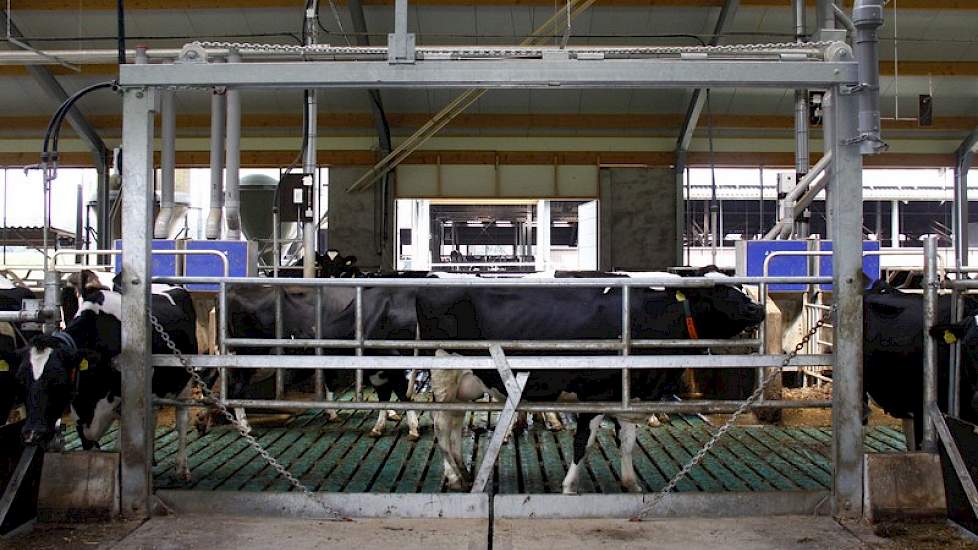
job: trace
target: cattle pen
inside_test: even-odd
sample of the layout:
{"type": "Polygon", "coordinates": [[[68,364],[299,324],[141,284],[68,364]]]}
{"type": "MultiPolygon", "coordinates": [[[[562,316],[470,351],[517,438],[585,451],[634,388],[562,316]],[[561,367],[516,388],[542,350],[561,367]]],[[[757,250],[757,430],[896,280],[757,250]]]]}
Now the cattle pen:
{"type": "MultiPolygon", "coordinates": [[[[98,443],[120,449],[119,501],[122,516],[145,519],[161,506],[187,515],[211,512],[315,518],[634,518],[827,515],[846,520],[866,517],[866,456],[907,452],[912,442],[892,426],[864,425],[864,259],[908,252],[863,250],[863,157],[881,152],[878,53],[883,0],[856,0],[849,34],[828,24],[811,42],[693,47],[477,46],[418,47],[407,30],[408,0],[393,2],[395,28],[386,47],[316,45],[313,20],[301,46],[252,45],[229,42],[193,42],[179,49],[136,48],[114,84],[122,98],[122,145],[121,248],[57,252],[115,258],[121,299],[121,420],[98,443]],[[216,128],[228,122],[228,158],[240,154],[240,96],[250,91],[304,90],[303,172],[316,172],[316,90],[469,90],[454,106],[461,111],[486,90],[586,90],[595,94],[607,89],[642,90],[780,89],[805,94],[819,90],[824,154],[808,172],[808,127],[804,128],[805,173],[773,234],[791,233],[798,215],[823,191],[827,197],[829,249],[768,250],[759,275],[594,277],[315,278],[317,230],[309,197],[319,176],[309,176],[292,189],[311,213],[302,216],[302,277],[278,277],[283,240],[276,208],[273,276],[231,275],[227,255],[217,250],[154,250],[155,159],[157,115],[166,135],[172,134],[174,96],[203,92],[228,96],[225,110],[211,119],[216,128]],[[375,337],[368,331],[367,293],[375,289],[444,291],[480,289],[583,289],[613,298],[620,311],[618,337],[602,339],[424,339],[419,325],[414,339],[375,337]],[[682,303],[686,293],[737,286],[749,288],[767,316],[770,288],[781,285],[830,292],[831,302],[803,304],[809,322],[798,343],[770,334],[767,324],[733,338],[697,338],[688,303],[684,303],[687,338],[649,338],[634,335],[635,300],[646,289],[662,290],[682,303]],[[495,401],[378,400],[366,371],[400,372],[440,371],[498,374],[506,390],[495,401]],[[679,369],[752,369],[754,383],[747,399],[638,400],[632,374],[679,369]],[[152,309],[155,284],[214,289],[212,353],[181,353],[152,309]],[[367,433],[374,419],[388,411],[465,413],[464,466],[471,475],[463,492],[448,489],[445,479],[451,466],[434,437],[432,414],[423,415],[421,438],[411,436],[406,420],[380,436],[367,433]],[[530,375],[569,370],[620,373],[619,400],[529,402],[524,397],[530,375]],[[519,413],[549,413],[609,415],[598,424],[577,495],[561,484],[578,466],[573,433],[534,429],[509,435],[519,413]],[[233,424],[190,436],[187,451],[192,480],[179,476],[177,430],[153,423],[157,408],[219,409],[233,424]],[[274,337],[241,336],[234,331],[229,294],[247,287],[275,296],[274,337]],[[808,373],[818,366],[830,369],[831,396],[805,400],[766,397],[765,388],[785,371],[808,373]],[[737,425],[742,412],[828,409],[832,427],[737,425]],[[154,371],[183,368],[197,382],[216,380],[203,397],[158,397],[153,394],[154,371]],[[632,442],[640,492],[625,491],[624,429],[609,418],[659,415],[670,415],[664,425],[640,427],[632,442]],[[155,275],[154,256],[218,256],[223,275],[155,275]],[[324,336],[323,301],[338,289],[351,294],[352,339],[324,336]],[[317,315],[303,337],[286,334],[282,295],[298,289],[312,297],[317,315]],[[231,372],[275,371],[275,398],[230,397],[231,372]],[[312,372],[316,390],[298,400],[283,396],[285,371],[312,372]],[[287,411],[290,418],[277,425],[245,424],[240,414],[247,410],[287,411]],[[770,274],[769,269],[776,258],[804,258],[805,275],[770,274]],[[353,384],[331,397],[322,380],[336,371],[355,372],[353,384]],[[820,350],[822,329],[830,329],[830,354],[820,350]],[[154,336],[167,344],[167,350],[154,349],[154,336]]],[[[963,294],[978,287],[978,282],[962,279],[968,258],[942,269],[959,277],[940,280],[936,239],[928,237],[922,252],[924,335],[937,324],[939,292],[951,293],[955,320],[964,310],[963,294]]],[[[961,350],[954,345],[947,388],[938,387],[937,342],[924,337],[923,396],[927,414],[946,388],[952,414],[960,410],[961,350]]],[[[35,311],[0,312],[0,321],[41,321],[49,334],[59,328],[61,272],[72,268],[45,264],[42,305],[35,311]]],[[[682,226],[683,177],[692,130],[684,129],[675,155],[676,226],[682,226]]],[[[58,55],[74,64],[98,64],[116,56],[115,50],[81,50],[58,55]]],[[[941,426],[924,420],[922,449],[937,453],[941,426]]],[[[573,0],[554,15],[569,18],[594,0],[573,0]]],[[[56,156],[44,159],[46,197],[57,166],[56,156]]],[[[173,140],[162,139],[164,172],[172,170],[173,140]]],[[[819,25],[834,19],[833,3],[819,1],[819,25]]],[[[663,244],[682,262],[684,242],[679,236],[663,244]]],[[[77,451],[84,443],[72,432],[64,450],[77,451]]],[[[967,230],[956,232],[957,245],[967,247],[967,230]]],[[[954,191],[967,204],[966,181],[954,191]]],[[[696,98],[691,106],[697,118],[705,103],[696,98]]],[[[382,180],[388,169],[362,175],[382,180]]]]}

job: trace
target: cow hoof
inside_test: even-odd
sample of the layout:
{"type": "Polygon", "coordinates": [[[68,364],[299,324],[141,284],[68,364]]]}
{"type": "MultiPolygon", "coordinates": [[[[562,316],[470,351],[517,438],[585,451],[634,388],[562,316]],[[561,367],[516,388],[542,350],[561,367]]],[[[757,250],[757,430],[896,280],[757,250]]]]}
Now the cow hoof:
{"type": "Polygon", "coordinates": [[[413,433],[413,432],[408,434],[407,439],[412,442],[417,442],[420,438],[420,434],[418,433],[413,433]]]}
{"type": "Polygon", "coordinates": [[[563,431],[564,427],[562,424],[556,424],[552,425],[548,425],[547,427],[550,432],[559,432],[563,431]]]}
{"type": "Polygon", "coordinates": [[[181,471],[177,474],[179,480],[186,483],[192,481],[192,475],[188,468],[187,470],[181,471]]]}
{"type": "Polygon", "coordinates": [[[401,420],[401,416],[395,411],[388,411],[387,415],[387,419],[396,422],[401,420]]]}
{"type": "Polygon", "coordinates": [[[654,414],[648,417],[647,425],[650,427],[659,427],[663,424],[660,420],[657,415],[654,414]]]}
{"type": "Polygon", "coordinates": [[[576,488],[572,488],[564,487],[561,494],[571,496],[575,496],[579,493],[578,492],[576,488]]]}
{"type": "Polygon", "coordinates": [[[637,481],[633,481],[631,482],[623,482],[623,487],[627,492],[632,493],[643,493],[643,488],[639,485],[637,481]]]}
{"type": "Polygon", "coordinates": [[[327,422],[332,423],[337,423],[342,422],[342,418],[337,414],[333,413],[327,417],[327,422]]]}
{"type": "Polygon", "coordinates": [[[368,432],[368,436],[374,438],[378,438],[382,436],[383,435],[382,431],[375,429],[371,429],[369,433],[368,432]]]}

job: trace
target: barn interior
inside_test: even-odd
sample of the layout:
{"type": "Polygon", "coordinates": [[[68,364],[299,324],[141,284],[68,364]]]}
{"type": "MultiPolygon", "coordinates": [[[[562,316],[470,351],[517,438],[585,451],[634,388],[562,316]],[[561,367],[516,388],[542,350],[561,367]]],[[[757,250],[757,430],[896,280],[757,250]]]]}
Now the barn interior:
{"type": "MultiPolygon", "coordinates": [[[[867,396],[864,297],[881,284],[914,297],[922,329],[967,320],[978,231],[968,178],[978,139],[978,4],[956,0],[564,0],[129,0],[7,0],[0,23],[0,169],[3,175],[0,273],[35,295],[0,313],[13,332],[59,333],[69,324],[60,294],[79,270],[119,275],[122,365],[118,421],[96,439],[96,451],[65,414],[60,449],[36,450],[20,438],[29,405],[0,420],[7,470],[0,469],[0,535],[16,542],[44,532],[44,521],[151,517],[164,508],[181,518],[221,511],[239,516],[488,519],[491,549],[493,520],[817,516],[877,525],[892,518],[925,517],[977,529],[978,496],[967,470],[977,455],[967,434],[970,351],[952,336],[915,339],[913,391],[925,408],[909,423],[867,396]],[[465,288],[601,289],[626,311],[612,339],[543,340],[531,331],[516,340],[452,337],[425,345],[420,321],[410,337],[372,335],[370,290],[465,288]],[[370,374],[379,365],[413,371],[472,368],[510,380],[500,398],[466,404],[461,455],[475,491],[455,489],[436,430],[430,378],[422,375],[413,401],[393,401],[381,434],[370,430],[384,410],[370,374]],[[624,328],[646,288],[681,296],[723,284],[717,272],[763,307],[764,321],[733,338],[699,339],[688,305],[680,336],[648,336],[645,327],[624,328]],[[519,367],[554,365],[555,354],[573,367],[623,372],[615,397],[592,404],[520,400],[519,367]],[[186,288],[193,301],[198,349],[183,356],[153,345],[150,282],[186,288]],[[623,460],[621,424],[609,417],[597,429],[574,496],[563,494],[575,461],[576,416],[594,411],[642,416],[630,454],[642,494],[630,493],[623,460]],[[255,337],[240,325],[228,297],[249,286],[272,296],[270,333],[255,337]],[[651,401],[631,401],[630,373],[686,368],[680,386],[651,401]],[[205,375],[204,395],[152,395],[152,372],[185,367],[205,375]],[[349,336],[323,335],[323,297],[349,291],[349,336]],[[186,452],[191,477],[183,476],[177,410],[200,421],[217,406],[234,420],[189,433],[186,452]],[[263,372],[247,396],[229,396],[229,371],[263,372]],[[281,304],[301,295],[314,302],[315,321],[281,304]],[[505,437],[518,409],[529,415],[529,426],[505,437]],[[337,255],[346,263],[330,279],[324,266],[337,255]],[[420,412],[420,437],[409,428],[408,410],[420,412]],[[338,371],[346,377],[328,389],[322,381],[338,371]],[[292,318],[310,326],[290,334],[292,318]],[[437,348],[466,354],[440,357],[437,348]]],[[[880,531],[840,543],[825,528],[812,542],[830,547],[879,542],[880,531]]],[[[0,363],[17,373],[21,356],[0,363]]],[[[912,534],[888,535],[913,547],[912,534]]]]}

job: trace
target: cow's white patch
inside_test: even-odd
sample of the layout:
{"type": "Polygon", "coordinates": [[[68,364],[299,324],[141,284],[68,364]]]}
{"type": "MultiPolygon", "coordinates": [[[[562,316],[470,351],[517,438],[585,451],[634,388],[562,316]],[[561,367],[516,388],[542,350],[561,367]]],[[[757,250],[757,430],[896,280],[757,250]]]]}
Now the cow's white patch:
{"type": "Polygon", "coordinates": [[[79,299],[79,307],[75,317],[81,316],[83,312],[87,311],[91,311],[97,314],[102,311],[102,307],[100,304],[93,302],[79,299]]]}
{"type": "Polygon", "coordinates": [[[117,417],[116,409],[121,400],[117,398],[103,398],[96,403],[92,421],[89,425],[83,427],[83,433],[86,439],[93,441],[98,441],[103,437],[117,417]]]}
{"type": "Polygon", "coordinates": [[[121,294],[111,291],[102,291],[103,296],[104,298],[102,306],[102,312],[109,315],[113,316],[121,322],[121,294]]]}
{"type": "Polygon", "coordinates": [[[386,384],[389,381],[385,378],[379,372],[373,374],[369,376],[369,380],[372,385],[376,387],[386,384]]]}
{"type": "Polygon", "coordinates": [[[47,348],[40,350],[34,347],[31,347],[30,352],[30,362],[32,369],[32,373],[34,380],[39,380],[42,374],[52,352],[51,348],[47,348]]]}
{"type": "Polygon", "coordinates": [[[152,294],[161,296],[166,298],[170,303],[172,305],[176,306],[174,299],[168,292],[178,288],[171,285],[161,284],[153,284],[151,290],[152,294]]]}
{"type": "Polygon", "coordinates": [[[11,289],[15,288],[15,287],[14,283],[5,277],[0,277],[0,289],[11,289]]]}

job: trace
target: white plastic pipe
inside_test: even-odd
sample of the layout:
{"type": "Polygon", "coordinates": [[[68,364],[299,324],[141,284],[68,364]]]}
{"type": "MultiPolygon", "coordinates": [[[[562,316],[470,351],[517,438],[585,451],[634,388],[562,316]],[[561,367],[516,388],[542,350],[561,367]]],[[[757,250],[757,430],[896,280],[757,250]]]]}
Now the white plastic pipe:
{"type": "Polygon", "coordinates": [[[175,206],[175,170],[176,120],[174,94],[173,90],[161,90],[161,191],[160,210],[154,228],[154,238],[165,239],[169,237],[169,229],[175,206]]]}
{"type": "Polygon", "coordinates": [[[211,181],[210,207],[205,230],[206,239],[221,239],[223,224],[222,214],[224,203],[223,181],[224,139],[226,112],[226,106],[225,95],[223,91],[213,90],[211,100],[210,171],[211,181]]]}
{"type": "MultiPolygon", "coordinates": [[[[227,238],[233,240],[239,240],[241,236],[240,205],[241,204],[239,183],[240,177],[241,106],[240,90],[229,88],[226,93],[226,107],[227,111],[226,132],[226,177],[225,200],[225,212],[227,227],[227,238]]],[[[236,52],[232,52],[228,58],[228,62],[236,63],[241,61],[240,55],[236,52]]]]}

